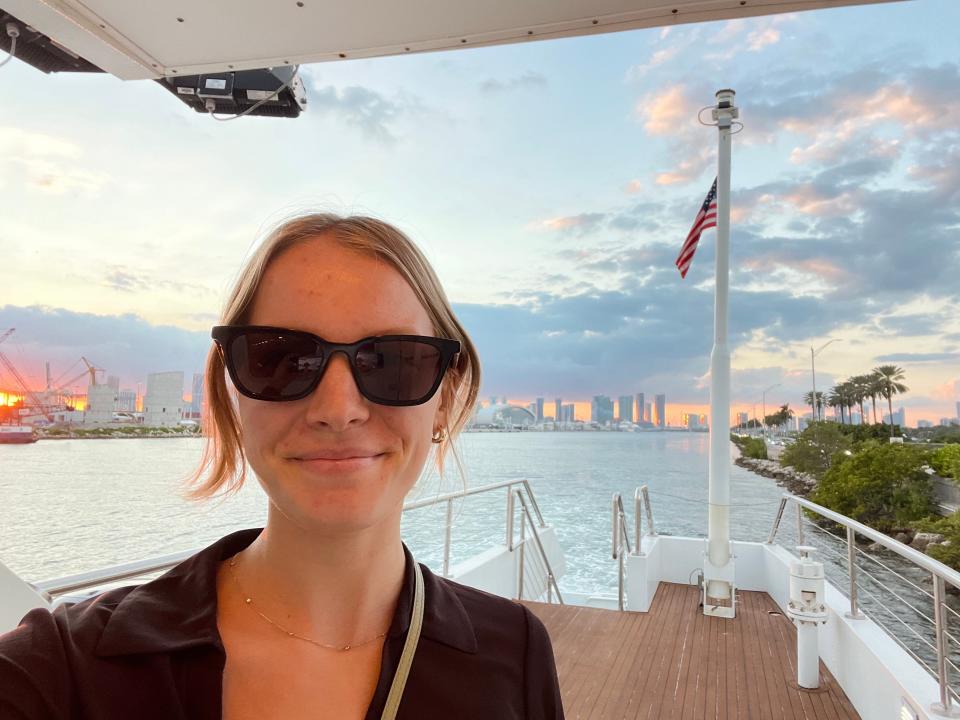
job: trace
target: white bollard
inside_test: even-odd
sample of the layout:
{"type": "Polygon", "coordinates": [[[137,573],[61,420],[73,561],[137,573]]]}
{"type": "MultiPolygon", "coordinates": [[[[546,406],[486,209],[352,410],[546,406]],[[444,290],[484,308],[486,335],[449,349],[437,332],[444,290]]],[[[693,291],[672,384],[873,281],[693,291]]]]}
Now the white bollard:
{"type": "Polygon", "coordinates": [[[824,576],[822,563],[814,561],[810,558],[811,553],[817,551],[815,547],[802,545],[796,547],[801,557],[790,564],[790,586],[788,608],[788,614],[797,627],[797,680],[800,687],[814,689],[819,687],[818,625],[826,622],[827,614],[824,602],[824,576]]]}

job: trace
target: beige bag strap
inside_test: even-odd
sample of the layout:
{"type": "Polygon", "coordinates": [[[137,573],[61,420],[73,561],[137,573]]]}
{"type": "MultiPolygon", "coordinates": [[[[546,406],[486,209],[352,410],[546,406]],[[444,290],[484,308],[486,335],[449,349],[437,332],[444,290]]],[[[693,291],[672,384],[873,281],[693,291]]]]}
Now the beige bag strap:
{"type": "Polygon", "coordinates": [[[382,715],[382,720],[394,720],[399,706],[420,636],[424,612],[424,582],[419,564],[414,560],[415,576],[415,593],[411,619],[402,655],[399,661],[382,715]]]}

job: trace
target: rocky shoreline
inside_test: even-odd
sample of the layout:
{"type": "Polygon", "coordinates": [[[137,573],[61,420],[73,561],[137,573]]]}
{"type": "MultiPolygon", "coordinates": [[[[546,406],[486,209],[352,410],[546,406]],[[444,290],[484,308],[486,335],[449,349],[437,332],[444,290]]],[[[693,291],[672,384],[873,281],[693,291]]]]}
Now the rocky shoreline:
{"type": "Polygon", "coordinates": [[[796,495],[805,497],[816,487],[816,479],[811,476],[780,465],[777,461],[750,458],[741,455],[733,461],[738,465],[761,476],[773,479],[781,486],[796,495]]]}
{"type": "Polygon", "coordinates": [[[64,440],[73,439],[94,440],[117,439],[141,439],[202,437],[197,431],[160,428],[146,428],[136,431],[110,428],[101,430],[59,430],[54,432],[41,430],[36,432],[37,440],[64,440]]]}

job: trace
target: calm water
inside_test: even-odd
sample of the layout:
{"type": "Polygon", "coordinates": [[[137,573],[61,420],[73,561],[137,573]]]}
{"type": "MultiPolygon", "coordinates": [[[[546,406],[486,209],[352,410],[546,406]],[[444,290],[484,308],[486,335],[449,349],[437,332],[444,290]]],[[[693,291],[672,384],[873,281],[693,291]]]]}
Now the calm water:
{"type": "MultiPolygon", "coordinates": [[[[199,504],[184,501],[178,493],[180,480],[189,473],[201,453],[201,439],[169,439],[41,441],[29,446],[0,445],[0,560],[26,580],[41,580],[176,551],[197,549],[236,529],[263,526],[267,498],[254,480],[229,500],[199,504]]],[[[704,433],[467,433],[459,441],[471,488],[507,479],[528,478],[547,523],[554,525],[565,553],[567,572],[559,581],[561,592],[616,593],[616,564],[611,558],[611,495],[621,492],[631,523],[633,490],[643,483],[649,484],[657,531],[663,534],[705,537],[707,524],[707,472],[708,438],[704,433]]],[[[872,553],[885,567],[863,555],[858,559],[861,607],[896,636],[901,643],[933,666],[932,629],[923,616],[933,617],[930,577],[888,550],[872,553]],[[895,600],[886,588],[892,588],[902,600],[895,600]]],[[[731,466],[732,539],[762,541],[767,538],[782,491],[773,481],[731,466]]],[[[470,497],[456,505],[451,559],[454,564],[505,539],[505,491],[470,497]]],[[[404,513],[403,536],[418,559],[437,571],[441,566],[446,509],[443,505],[404,513]]],[[[845,593],[848,584],[845,544],[810,525],[805,540],[817,546],[828,578],[845,593]]],[[[449,470],[445,478],[428,473],[410,498],[424,498],[461,487],[461,480],[449,470]]],[[[790,548],[797,543],[792,511],[782,524],[778,541],[790,548]]],[[[947,614],[952,635],[960,637],[960,615],[947,614]]],[[[960,603],[954,595],[947,602],[959,614],[960,603]]],[[[960,653],[951,646],[953,660],[960,665],[960,653]]]]}
{"type": "MultiPolygon", "coordinates": [[[[0,446],[0,560],[27,580],[44,579],[154,555],[199,548],[236,529],[264,524],[266,497],[254,481],[229,500],[199,504],[187,502],[178,495],[179,482],[198,461],[202,440],[170,439],[40,441],[34,445],[0,446]]],[[[567,572],[560,582],[560,589],[579,592],[612,591],[616,588],[615,564],[610,558],[611,529],[610,500],[613,492],[622,492],[631,519],[633,490],[644,482],[650,486],[658,532],[702,536],[706,533],[707,434],[663,433],[566,433],[466,433],[460,441],[470,487],[513,478],[528,478],[547,522],[555,526],[566,556],[567,572]]],[[[731,472],[733,503],[731,527],[734,539],[765,540],[782,491],[772,482],[733,466],[731,472]]],[[[504,538],[505,497],[503,492],[469,498],[457,504],[452,559],[454,563],[504,538]]],[[[445,507],[439,506],[405,513],[404,537],[420,560],[438,569],[442,555],[445,507]]],[[[422,478],[414,496],[425,498],[460,486],[451,462],[443,479],[433,473],[422,478]]]]}

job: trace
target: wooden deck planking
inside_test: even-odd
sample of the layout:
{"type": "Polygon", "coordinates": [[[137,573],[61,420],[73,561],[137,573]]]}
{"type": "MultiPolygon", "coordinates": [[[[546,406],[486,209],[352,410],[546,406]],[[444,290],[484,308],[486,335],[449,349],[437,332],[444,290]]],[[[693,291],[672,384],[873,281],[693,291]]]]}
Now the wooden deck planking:
{"type": "Polygon", "coordinates": [[[702,615],[697,587],[661,582],[649,613],[620,612],[579,606],[563,606],[523,601],[544,623],[552,638],[566,717],[570,719],[693,720],[767,720],[774,718],[789,720],[856,720],[860,718],[826,667],[820,663],[820,689],[811,692],[796,687],[796,636],[794,627],[765,592],[738,591],[737,618],[730,620],[702,615]]]}

